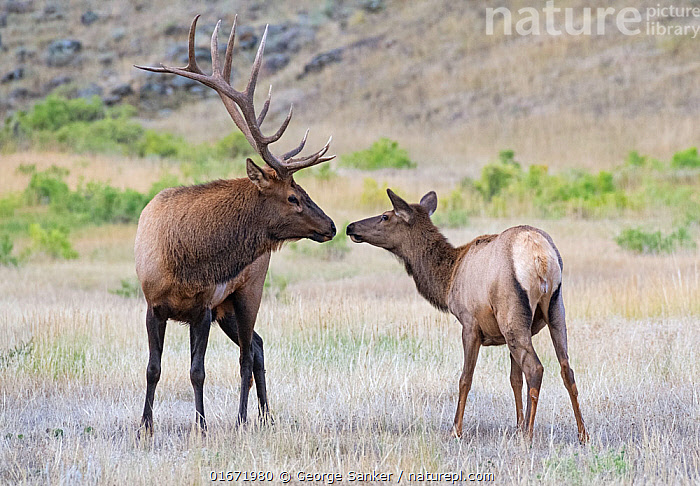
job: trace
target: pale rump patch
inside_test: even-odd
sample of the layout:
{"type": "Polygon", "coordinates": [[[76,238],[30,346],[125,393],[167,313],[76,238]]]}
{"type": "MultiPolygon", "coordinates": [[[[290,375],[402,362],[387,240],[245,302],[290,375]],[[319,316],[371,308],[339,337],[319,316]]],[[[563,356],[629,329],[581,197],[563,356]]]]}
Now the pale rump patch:
{"type": "Polygon", "coordinates": [[[543,295],[547,295],[557,287],[561,280],[561,274],[556,253],[547,240],[539,233],[532,231],[526,231],[517,235],[513,244],[513,262],[516,278],[530,298],[531,304],[540,300],[543,295]]]}

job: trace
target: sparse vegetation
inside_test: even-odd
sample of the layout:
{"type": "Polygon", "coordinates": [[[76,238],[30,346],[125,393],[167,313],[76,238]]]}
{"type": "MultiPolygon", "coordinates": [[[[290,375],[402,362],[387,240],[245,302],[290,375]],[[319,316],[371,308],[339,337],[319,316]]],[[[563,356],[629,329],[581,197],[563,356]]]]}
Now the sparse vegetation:
{"type": "Polygon", "coordinates": [[[674,154],[671,160],[671,167],[676,168],[700,168],[700,156],[697,147],[692,147],[688,149],[674,154]]]}
{"type": "Polygon", "coordinates": [[[138,280],[132,278],[130,279],[120,279],[120,287],[114,289],[110,289],[109,293],[120,296],[126,298],[136,298],[143,295],[138,280]]]}
{"type": "Polygon", "coordinates": [[[659,230],[652,232],[646,231],[641,228],[629,228],[624,230],[614,239],[621,248],[637,253],[646,254],[671,253],[678,249],[696,249],[696,242],[693,240],[687,227],[681,227],[666,235],[659,230]]]}
{"type": "Polygon", "coordinates": [[[4,234],[0,236],[0,265],[9,266],[18,266],[18,259],[12,255],[13,251],[14,245],[9,235],[4,234]]]}
{"type": "Polygon", "coordinates": [[[115,154],[142,157],[170,158],[202,165],[210,164],[212,160],[225,160],[229,163],[253,153],[244,136],[237,131],[212,144],[191,144],[182,137],[171,133],[147,129],[132,119],[136,112],[134,108],[125,104],[114,108],[106,107],[99,97],[70,99],[51,95],[36,103],[26,112],[20,111],[6,120],[4,128],[0,132],[0,151],[5,152],[23,149],[55,149],[77,153],[92,153],[115,154]]]}
{"type": "Polygon", "coordinates": [[[68,230],[63,228],[58,228],[46,229],[36,223],[32,223],[29,227],[29,236],[33,245],[31,249],[32,252],[44,253],[49,256],[56,259],[74,259],[78,258],[78,253],[73,249],[72,245],[68,239],[68,230]]]}
{"type": "Polygon", "coordinates": [[[340,166],[363,170],[374,170],[390,168],[397,169],[413,168],[417,166],[410,158],[407,151],[399,146],[398,142],[385,138],[380,138],[367,149],[358,151],[341,156],[340,166]]]}

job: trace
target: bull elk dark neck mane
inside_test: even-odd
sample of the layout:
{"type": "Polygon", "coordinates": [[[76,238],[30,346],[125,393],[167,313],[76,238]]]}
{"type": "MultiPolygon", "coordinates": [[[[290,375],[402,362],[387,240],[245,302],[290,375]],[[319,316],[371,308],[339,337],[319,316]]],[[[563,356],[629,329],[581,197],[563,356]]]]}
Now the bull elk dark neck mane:
{"type": "Polygon", "coordinates": [[[174,203],[165,212],[166,217],[158,221],[162,226],[163,247],[167,248],[166,265],[173,270],[175,278],[190,288],[209,287],[211,283],[220,284],[229,280],[263,254],[277,250],[284,242],[272,238],[267,228],[259,224],[259,220],[270,220],[264,198],[248,178],[229,180],[219,180],[202,185],[170,189],[163,201],[167,207],[171,199],[174,203]],[[192,203],[185,208],[177,202],[184,192],[192,203]],[[197,232],[182,232],[183,227],[196,228],[197,232]]]}

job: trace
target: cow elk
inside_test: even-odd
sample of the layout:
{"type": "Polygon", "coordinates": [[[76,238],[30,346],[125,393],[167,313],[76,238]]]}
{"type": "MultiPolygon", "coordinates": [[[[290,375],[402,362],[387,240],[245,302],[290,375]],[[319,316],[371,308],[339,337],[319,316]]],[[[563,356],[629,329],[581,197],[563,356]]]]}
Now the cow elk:
{"type": "Polygon", "coordinates": [[[483,235],[455,249],[429,219],[437,206],[437,196],[433,191],[426,194],[418,204],[409,204],[388,189],[388,194],[394,209],[377,216],[355,222],[347,226],[347,234],[355,243],[364,242],[388,250],[399,258],[415,282],[418,292],[439,310],[451,312],[462,323],[462,339],[464,354],[464,366],[459,382],[459,396],[453,432],[457,437],[461,436],[464,410],[480,346],[507,345],[510,352],[511,370],[510,378],[515,400],[518,427],[525,430],[531,440],[543,373],[543,367],[533,347],[531,338],[545,326],[549,327],[564,384],[569,394],[581,443],[589,438],[580,412],[573,372],[569,364],[564,306],[561,291],[563,261],[550,236],[542,230],[528,226],[519,226],[508,229],[497,235],[483,235]],[[523,371],[527,382],[528,392],[527,412],[524,417],[522,395],[523,371]]]}
{"type": "Polygon", "coordinates": [[[306,141],[306,134],[297,147],[280,156],[273,155],[268,147],[282,136],[292,117],[292,108],[280,127],[273,135],[264,135],[260,130],[270,105],[270,93],[260,112],[256,115],[253,99],[267,34],[267,27],[260,43],[246,88],[242,91],[235,90],[230,83],[236,24],[234,20],[222,67],[219,62],[217,39],[220,22],[216,26],[211,39],[212,75],[204,75],[196,63],[194,44],[197,16],[192,22],[189,33],[189,62],[185,68],[135,66],[140,69],[161,73],[171,73],[198,81],[216,91],[234,122],[268,167],[260,168],[251,159],[247,160],[247,178],[216,181],[200,185],[164,189],[148,204],[140,216],[135,243],[136,270],[147,302],[146,326],[149,344],[146,397],[141,424],[148,432],[152,431],[152,412],[155,389],[159,380],[166,322],[171,319],[189,324],[191,355],[190,377],[195,397],[196,420],[203,432],[206,428],[203,402],[204,362],[211,322],[216,321],[227,336],[240,346],[241,387],[238,423],[246,422],[248,396],[254,375],[261,417],[268,415],[262,339],[253,331],[271,253],[286,241],[307,238],[320,242],[330,241],[337,232],[334,223],[293,179],[295,171],[330,160],[335,156],[326,156],[330,141],[320,150],[309,156],[295,158],[302,150],[306,141]]]}

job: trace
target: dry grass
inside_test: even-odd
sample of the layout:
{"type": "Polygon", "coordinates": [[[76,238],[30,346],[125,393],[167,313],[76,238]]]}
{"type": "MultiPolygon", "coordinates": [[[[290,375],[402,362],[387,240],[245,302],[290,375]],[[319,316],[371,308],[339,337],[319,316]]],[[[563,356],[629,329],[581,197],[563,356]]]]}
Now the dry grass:
{"type": "MultiPolygon", "coordinates": [[[[318,244],[304,242],[308,251],[287,247],[273,258],[273,281],[288,281],[286,288],[272,288],[264,300],[256,328],[265,340],[269,397],[277,424],[261,427],[255,420],[246,428],[235,427],[239,384],[237,348],[217,329],[213,330],[208,351],[205,405],[211,431],[205,440],[192,430],[193,404],[188,374],[189,348],[186,329],[172,323],[167,329],[162,379],[156,395],[154,439],[140,442],[136,435],[144,393],[147,346],[143,325],[145,305],[140,299],[119,297],[109,293],[124,278],[133,278],[131,226],[78,235],[82,259],[76,262],[29,265],[19,269],[0,268],[0,326],[6,331],[0,354],[2,401],[0,407],[0,481],[17,484],[59,483],[208,484],[210,471],[271,471],[342,472],[346,479],[349,471],[416,472],[492,472],[497,483],[612,483],[691,484],[699,479],[700,454],[698,401],[700,272],[694,258],[679,256],[638,258],[623,254],[608,242],[612,224],[563,221],[539,223],[553,234],[564,255],[570,351],[579,386],[582,409],[593,439],[586,447],[578,445],[574,421],[546,330],[534,342],[546,370],[533,444],[529,447],[516,432],[506,350],[502,347],[482,349],[467,407],[463,440],[450,439],[461,361],[460,326],[453,318],[431,309],[418,295],[400,265],[384,251],[358,244],[343,259],[319,264],[318,244]]],[[[485,220],[448,235],[456,242],[507,227],[510,222],[485,220]]]]}

